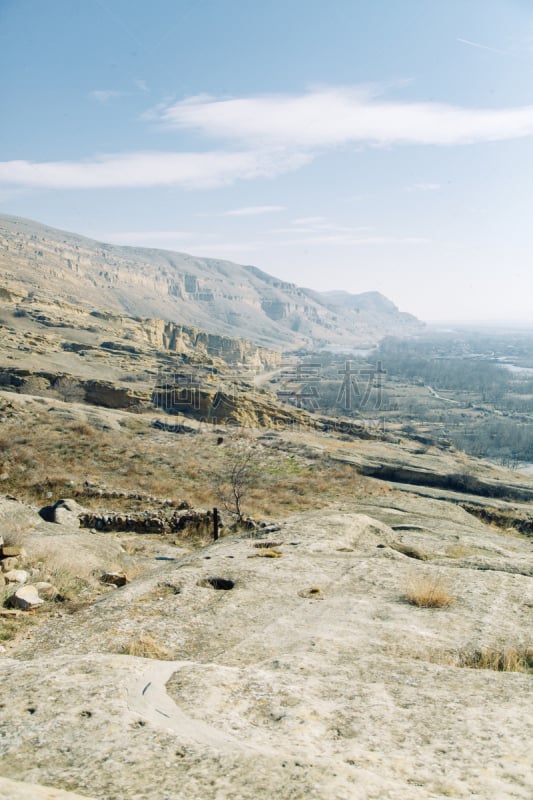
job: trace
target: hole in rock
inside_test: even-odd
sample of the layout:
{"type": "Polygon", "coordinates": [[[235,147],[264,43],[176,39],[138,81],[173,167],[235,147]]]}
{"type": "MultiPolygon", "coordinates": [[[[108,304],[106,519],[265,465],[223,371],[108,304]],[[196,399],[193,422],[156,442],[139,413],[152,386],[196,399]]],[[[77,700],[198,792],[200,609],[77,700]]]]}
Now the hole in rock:
{"type": "Polygon", "coordinates": [[[234,588],[234,581],[227,579],[219,577],[207,577],[201,584],[206,587],[212,586],[211,587],[217,590],[230,590],[234,588]]]}

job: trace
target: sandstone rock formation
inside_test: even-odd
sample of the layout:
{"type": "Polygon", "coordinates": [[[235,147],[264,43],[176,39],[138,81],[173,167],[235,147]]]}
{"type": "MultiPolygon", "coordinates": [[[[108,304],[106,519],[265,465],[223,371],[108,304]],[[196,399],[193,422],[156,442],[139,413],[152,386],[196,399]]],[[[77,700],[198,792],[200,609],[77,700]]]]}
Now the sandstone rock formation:
{"type": "MultiPolygon", "coordinates": [[[[394,305],[375,304],[371,307],[363,298],[358,309],[276,278],[255,267],[246,267],[216,259],[204,259],[180,253],[134,247],[121,247],[97,242],[78,235],[56,230],[26,219],[0,215],[0,272],[4,289],[3,298],[9,302],[17,302],[31,292],[76,304],[85,303],[103,311],[148,316],[199,328],[216,335],[248,339],[274,349],[315,348],[331,345],[352,346],[372,344],[387,334],[409,335],[420,330],[421,324],[412,316],[399,313],[394,305]]],[[[157,323],[149,334],[169,348],[179,348],[180,330],[157,323]]],[[[214,344],[206,336],[206,349],[214,344]]]]}

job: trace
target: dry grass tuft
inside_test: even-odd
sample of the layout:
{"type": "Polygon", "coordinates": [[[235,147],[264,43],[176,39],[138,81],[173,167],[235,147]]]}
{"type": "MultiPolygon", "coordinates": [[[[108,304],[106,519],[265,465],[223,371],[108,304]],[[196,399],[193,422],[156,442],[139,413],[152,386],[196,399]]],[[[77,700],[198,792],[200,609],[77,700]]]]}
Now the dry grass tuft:
{"type": "Polygon", "coordinates": [[[437,574],[433,576],[415,576],[410,579],[405,595],[405,599],[411,604],[423,608],[442,608],[447,607],[453,604],[454,599],[440,575],[437,574]]]}
{"type": "Polygon", "coordinates": [[[75,434],[82,436],[95,436],[97,432],[93,426],[88,423],[80,421],[81,422],[75,422],[70,425],[70,431],[75,434]]]}
{"type": "MultiPolygon", "coordinates": [[[[15,616],[11,617],[0,616],[0,643],[14,640],[19,636],[25,634],[28,630],[39,622],[42,617],[37,614],[30,614],[27,612],[21,612],[15,616]]],[[[3,599],[0,605],[4,605],[3,599]]]]}
{"type": "Polygon", "coordinates": [[[262,557],[267,558],[281,558],[284,554],[282,552],[276,549],[272,548],[261,548],[263,549],[258,549],[255,553],[248,555],[248,558],[262,557]]]}
{"type": "Polygon", "coordinates": [[[159,660],[170,660],[169,652],[156,640],[144,632],[133,638],[118,651],[122,654],[145,658],[149,658],[159,660]]]}
{"type": "Polygon", "coordinates": [[[517,672],[526,673],[533,672],[533,647],[515,646],[500,647],[496,646],[483,648],[467,650],[460,653],[456,660],[456,666],[473,669],[486,669],[501,672],[517,672]]]}

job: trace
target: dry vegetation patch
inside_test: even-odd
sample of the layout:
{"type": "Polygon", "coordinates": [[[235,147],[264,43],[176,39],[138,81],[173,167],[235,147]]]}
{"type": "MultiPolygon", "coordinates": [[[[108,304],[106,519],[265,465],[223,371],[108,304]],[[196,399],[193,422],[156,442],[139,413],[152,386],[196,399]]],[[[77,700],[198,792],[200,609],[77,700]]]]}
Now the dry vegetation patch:
{"type": "Polygon", "coordinates": [[[142,632],[131,639],[117,651],[121,654],[159,660],[169,660],[170,657],[168,652],[161,644],[158,640],[146,633],[142,632]]]}
{"type": "Polygon", "coordinates": [[[508,646],[491,646],[464,650],[457,655],[455,665],[459,667],[474,669],[484,669],[502,672],[510,672],[533,673],[533,646],[512,645],[508,646]]]}
{"type": "Polygon", "coordinates": [[[425,608],[443,608],[451,605],[456,601],[441,575],[437,574],[431,575],[414,575],[410,578],[404,595],[407,602],[418,607],[425,608]]]}
{"type": "MultiPolygon", "coordinates": [[[[145,510],[147,499],[186,499],[195,508],[210,508],[217,504],[216,486],[227,467],[225,448],[217,445],[218,432],[207,426],[194,433],[175,434],[151,428],[151,417],[124,413],[118,425],[109,426],[88,406],[69,404],[70,417],[66,418],[62,404],[44,407],[36,401],[30,401],[24,406],[20,404],[3,424],[0,442],[1,490],[27,502],[43,505],[47,497],[73,497],[90,510],[97,510],[105,497],[107,510],[116,512],[145,510]]],[[[352,499],[374,491],[352,465],[335,462],[325,454],[288,453],[283,449],[285,442],[257,444],[266,464],[249,487],[243,508],[244,513],[255,518],[270,518],[323,507],[338,499],[352,499]]],[[[250,436],[255,439],[256,433],[250,429],[250,436]]]]}

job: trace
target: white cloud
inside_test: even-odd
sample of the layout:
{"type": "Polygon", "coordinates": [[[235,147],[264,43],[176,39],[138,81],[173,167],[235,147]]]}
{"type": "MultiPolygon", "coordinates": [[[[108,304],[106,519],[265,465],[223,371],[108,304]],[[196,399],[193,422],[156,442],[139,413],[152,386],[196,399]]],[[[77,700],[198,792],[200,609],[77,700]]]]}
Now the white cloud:
{"type": "Polygon", "coordinates": [[[252,240],[232,242],[213,242],[202,244],[187,243],[187,253],[207,256],[208,254],[224,255],[228,258],[239,258],[239,254],[255,254],[259,248],[264,252],[267,248],[288,247],[303,247],[308,248],[325,246],[332,247],[385,246],[389,245],[412,246],[419,246],[431,243],[430,239],[418,237],[369,236],[363,237],[330,234],[332,235],[300,236],[284,239],[252,240]]]}
{"type": "Polygon", "coordinates": [[[378,99],[377,91],[367,88],[333,88],[308,91],[299,95],[275,95],[222,99],[201,95],[188,98],[158,110],[158,118],[172,128],[196,130],[206,135],[245,143],[249,146],[280,147],[306,151],[352,143],[366,143],[374,145],[411,144],[442,145],[458,145],[518,138],[533,135],[533,106],[493,109],[464,108],[435,102],[401,102],[378,99]]]}
{"type": "Polygon", "coordinates": [[[209,188],[229,184],[239,179],[251,179],[259,177],[271,177],[301,167],[312,158],[306,154],[274,151],[253,151],[165,152],[140,152],[100,156],[92,160],[45,162],[32,162],[23,160],[0,162],[0,184],[66,189],[83,188],[125,188],[163,186],[178,186],[188,188],[209,188]]]}
{"type": "Polygon", "coordinates": [[[290,239],[281,240],[277,242],[278,245],[289,246],[295,246],[326,245],[330,246],[335,245],[347,246],[402,245],[422,245],[430,243],[430,239],[423,237],[411,237],[375,236],[359,236],[351,234],[338,234],[332,233],[331,234],[304,236],[300,236],[290,239]]]}
{"type": "Polygon", "coordinates": [[[327,223],[326,217],[321,216],[310,216],[306,217],[303,217],[292,220],[292,225],[313,225],[327,223]]]}
{"type": "Polygon", "coordinates": [[[436,191],[440,189],[441,185],[437,183],[421,182],[408,187],[407,186],[408,190],[427,191],[436,191]]]}
{"type": "Polygon", "coordinates": [[[263,248],[269,244],[261,240],[249,240],[251,241],[229,242],[214,242],[206,244],[187,244],[187,252],[193,254],[201,256],[206,256],[212,254],[216,256],[224,255],[229,258],[239,257],[235,254],[244,253],[249,253],[253,252],[258,248],[263,248]]]}
{"type": "Polygon", "coordinates": [[[221,216],[253,216],[284,211],[287,207],[279,205],[265,205],[263,206],[252,206],[229,210],[222,213],[221,216]]]}
{"type": "Polygon", "coordinates": [[[99,234],[95,237],[99,240],[111,243],[126,244],[137,244],[169,241],[169,242],[187,239],[193,236],[192,232],[186,231],[115,231],[110,233],[99,234]]]}
{"type": "Polygon", "coordinates": [[[369,226],[350,226],[342,225],[328,220],[324,217],[305,217],[292,220],[292,227],[284,227],[272,229],[270,233],[279,234],[328,234],[336,234],[351,235],[370,230],[369,226]]]}
{"type": "Polygon", "coordinates": [[[463,44],[476,48],[485,50],[500,55],[510,55],[509,52],[498,49],[470,40],[458,37],[457,41],[463,44]]]}
{"type": "MultiPolygon", "coordinates": [[[[469,109],[434,103],[396,102],[380,99],[376,89],[365,87],[360,89],[333,88],[319,89],[298,95],[277,95],[230,99],[216,99],[204,96],[193,97],[157,110],[158,118],[171,127],[195,130],[230,141],[230,147],[200,152],[141,152],[109,154],[76,161],[33,162],[26,160],[0,162],[0,184],[12,186],[58,188],[123,188],[169,186],[188,188],[209,188],[231,184],[235,181],[277,176],[308,164],[326,147],[409,144],[452,145],[508,139],[533,135],[533,106],[504,109],[469,109]]],[[[284,210],[281,206],[251,206],[227,211],[227,216],[246,216],[284,210]]],[[[110,90],[96,90],[91,94],[102,103],[120,93],[110,90]]],[[[416,188],[426,190],[437,188],[437,184],[418,184],[416,188]]]]}
{"type": "Polygon", "coordinates": [[[88,94],[91,98],[99,102],[104,104],[108,102],[112,99],[122,96],[125,93],[115,90],[93,90],[88,94]]]}

